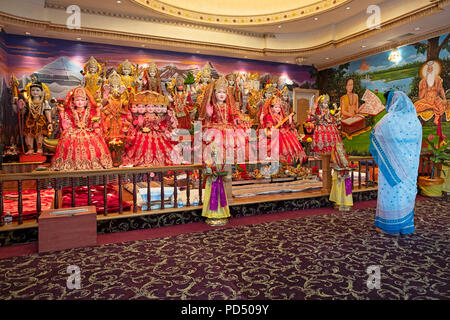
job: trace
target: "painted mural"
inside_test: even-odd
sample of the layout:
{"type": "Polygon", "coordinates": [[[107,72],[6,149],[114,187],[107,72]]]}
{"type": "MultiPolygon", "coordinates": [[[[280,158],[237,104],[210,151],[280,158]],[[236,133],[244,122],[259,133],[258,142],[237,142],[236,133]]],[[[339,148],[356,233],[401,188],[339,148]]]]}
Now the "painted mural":
{"type": "MultiPolygon", "coordinates": [[[[212,77],[216,79],[221,75],[226,75],[231,73],[242,74],[258,79],[260,88],[264,87],[266,83],[276,78],[280,87],[287,86],[291,92],[293,87],[310,88],[316,88],[316,71],[314,67],[275,63],[253,60],[243,60],[218,56],[196,55],[178,52],[162,51],[139,48],[45,38],[30,37],[5,34],[3,31],[0,35],[0,92],[11,92],[9,81],[13,74],[18,80],[18,89],[22,90],[35,77],[49,88],[52,98],[59,99],[64,99],[71,88],[81,84],[83,80],[82,70],[85,63],[93,56],[103,68],[105,78],[127,59],[136,66],[146,68],[153,62],[157,65],[165,93],[167,84],[180,75],[185,79],[191,74],[196,77],[205,64],[209,64],[212,71],[212,77]]],[[[15,139],[18,144],[19,129],[17,125],[17,111],[7,98],[1,105],[2,109],[0,121],[2,125],[1,140],[4,145],[15,139]]],[[[11,95],[5,94],[6,98],[11,95]]]]}
{"type": "Polygon", "coordinates": [[[348,117],[348,129],[343,132],[345,146],[350,155],[369,155],[368,147],[370,143],[369,136],[374,124],[381,119],[385,112],[383,111],[362,117],[358,117],[358,109],[368,101],[364,99],[370,97],[371,93],[378,96],[383,104],[386,103],[382,93],[392,90],[399,90],[405,92],[415,104],[418,115],[423,127],[423,137],[427,136],[431,133],[435,134],[440,121],[443,134],[450,137],[450,48],[449,41],[450,35],[446,34],[426,41],[398,48],[394,50],[385,52],[319,72],[318,85],[322,93],[328,93],[332,102],[339,104],[342,109],[343,121],[348,117]]]}

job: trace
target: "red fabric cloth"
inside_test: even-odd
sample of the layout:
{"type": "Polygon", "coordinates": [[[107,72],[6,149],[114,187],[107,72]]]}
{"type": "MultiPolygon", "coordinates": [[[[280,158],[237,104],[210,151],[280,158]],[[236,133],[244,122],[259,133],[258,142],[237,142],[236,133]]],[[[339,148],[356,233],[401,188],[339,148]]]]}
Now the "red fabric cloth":
{"type": "MultiPolygon", "coordinates": [[[[95,205],[97,213],[100,214],[104,213],[104,186],[100,185],[91,186],[91,204],[95,205]]],[[[119,212],[119,199],[118,192],[112,184],[107,184],[107,206],[108,212],[119,212]]],[[[88,190],[87,186],[81,186],[75,188],[75,205],[76,207],[88,205],[88,190]]],[[[64,187],[62,190],[62,196],[63,200],[62,207],[67,208],[72,207],[72,187],[64,187]]],[[[124,212],[130,210],[131,204],[125,201],[122,201],[123,208],[124,212]]]]}
{"type": "MultiPolygon", "coordinates": [[[[22,214],[24,219],[32,219],[36,217],[37,209],[36,203],[37,199],[37,194],[36,190],[23,190],[22,195],[23,209],[22,214]]],[[[18,192],[14,191],[14,192],[3,192],[4,214],[9,211],[15,220],[18,216],[18,192]]],[[[42,211],[51,209],[54,197],[54,189],[45,189],[40,191],[41,197],[41,209],[42,211]]]]}

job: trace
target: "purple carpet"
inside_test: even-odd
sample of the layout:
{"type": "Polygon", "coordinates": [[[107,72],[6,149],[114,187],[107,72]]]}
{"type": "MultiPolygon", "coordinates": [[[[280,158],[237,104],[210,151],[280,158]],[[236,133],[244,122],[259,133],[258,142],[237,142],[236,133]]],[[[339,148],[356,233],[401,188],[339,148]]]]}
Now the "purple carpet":
{"type": "Polygon", "coordinates": [[[167,237],[103,245],[96,247],[73,249],[52,253],[13,257],[0,260],[0,299],[220,299],[426,299],[450,299],[450,203],[442,200],[424,200],[416,202],[415,222],[417,231],[412,235],[394,236],[379,232],[373,227],[375,208],[358,209],[345,213],[334,213],[196,232],[167,237]],[[67,268],[70,264],[80,267],[81,289],[67,289],[67,268]],[[380,269],[380,289],[370,289],[367,285],[367,268],[374,265],[380,269]]]}

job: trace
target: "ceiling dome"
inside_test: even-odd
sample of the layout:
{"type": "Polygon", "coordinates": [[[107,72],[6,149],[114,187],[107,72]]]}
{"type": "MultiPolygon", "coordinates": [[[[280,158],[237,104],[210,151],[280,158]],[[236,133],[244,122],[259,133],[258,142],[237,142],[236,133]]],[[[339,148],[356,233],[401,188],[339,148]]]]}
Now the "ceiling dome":
{"type": "Polygon", "coordinates": [[[351,0],[285,0],[281,1],[275,0],[195,0],[188,1],[182,0],[132,0],[135,2],[157,12],[188,20],[205,23],[223,25],[258,25],[271,24],[295,20],[311,16],[326,11],[333,9],[351,0]]]}

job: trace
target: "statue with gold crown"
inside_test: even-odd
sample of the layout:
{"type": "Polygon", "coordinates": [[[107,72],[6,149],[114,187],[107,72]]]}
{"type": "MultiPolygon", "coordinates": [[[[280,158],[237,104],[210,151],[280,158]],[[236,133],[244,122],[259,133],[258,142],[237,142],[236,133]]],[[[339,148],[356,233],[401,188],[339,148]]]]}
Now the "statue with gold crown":
{"type": "Polygon", "coordinates": [[[269,83],[265,85],[266,86],[262,89],[261,96],[262,98],[259,103],[258,110],[258,118],[260,126],[264,123],[264,119],[263,121],[264,116],[265,116],[263,112],[264,106],[266,103],[268,101],[278,94],[278,90],[277,90],[276,86],[271,83],[269,83]]]}
{"type": "Polygon", "coordinates": [[[98,103],[101,99],[101,90],[103,83],[103,76],[102,72],[104,68],[97,61],[92,55],[85,64],[83,68],[84,72],[83,86],[88,90],[98,103]]]}
{"type": "Polygon", "coordinates": [[[129,93],[119,74],[114,70],[109,76],[103,87],[103,97],[102,102],[104,106],[101,113],[102,123],[106,139],[109,140],[115,138],[121,138],[125,136],[129,123],[127,119],[128,109],[128,97],[129,93]]]}
{"type": "Polygon", "coordinates": [[[190,130],[192,126],[191,113],[195,111],[195,106],[193,101],[191,97],[191,92],[187,91],[184,83],[185,79],[179,74],[172,82],[170,93],[169,100],[178,122],[178,128],[190,130]]]}
{"type": "Polygon", "coordinates": [[[196,103],[198,107],[202,105],[203,100],[209,101],[213,92],[213,85],[212,72],[209,64],[207,63],[197,75],[196,84],[194,87],[194,89],[197,94],[196,103]]]}
{"type": "Polygon", "coordinates": [[[250,152],[254,152],[254,150],[249,150],[248,137],[245,130],[246,129],[240,122],[239,115],[236,110],[235,102],[233,96],[227,91],[228,83],[225,77],[221,77],[214,82],[214,90],[208,100],[204,99],[200,107],[198,120],[202,121],[205,131],[204,135],[205,149],[213,141],[218,147],[221,143],[223,146],[223,156],[227,153],[233,153],[233,159],[236,152],[237,162],[243,162],[250,158],[250,152]]]}
{"type": "Polygon", "coordinates": [[[337,127],[335,118],[331,115],[329,105],[330,100],[329,96],[326,94],[320,96],[316,99],[315,108],[312,108],[312,112],[310,115],[313,121],[314,125],[314,132],[312,138],[313,139],[311,149],[313,155],[318,155],[322,153],[330,153],[333,147],[337,142],[342,143],[342,139],[340,135],[339,131],[337,127]]]}
{"type": "Polygon", "coordinates": [[[52,109],[49,103],[50,97],[50,91],[46,85],[38,81],[34,75],[32,78],[32,82],[27,85],[24,91],[23,96],[14,98],[12,99],[18,99],[17,104],[19,110],[21,133],[24,136],[27,147],[26,155],[30,155],[36,153],[39,155],[43,155],[43,146],[44,136],[50,136],[53,129],[51,114],[52,109]],[[37,148],[35,152],[34,145],[35,140],[37,148]]]}
{"type": "Polygon", "coordinates": [[[205,193],[203,203],[202,216],[206,218],[205,222],[211,226],[222,226],[227,224],[230,216],[230,212],[225,183],[226,178],[229,173],[225,168],[225,162],[220,157],[218,148],[214,143],[211,148],[211,154],[205,161],[205,169],[204,171],[207,178],[206,180],[205,193]]]}
{"type": "Polygon", "coordinates": [[[99,105],[89,91],[83,87],[76,87],[67,94],[64,104],[59,107],[61,134],[51,163],[50,170],[61,171],[107,169],[112,167],[112,161],[110,152],[105,141],[103,131],[100,122],[100,111],[101,105],[99,105]]]}
{"type": "Polygon", "coordinates": [[[302,163],[306,158],[306,155],[297,136],[296,130],[292,127],[293,119],[293,113],[285,114],[283,102],[279,96],[276,95],[266,101],[262,110],[261,129],[264,129],[269,139],[267,149],[270,153],[272,144],[271,141],[274,129],[278,129],[279,148],[278,146],[279,154],[279,160],[285,164],[289,164],[294,162],[298,162],[302,163]]]}
{"type": "Polygon", "coordinates": [[[169,102],[168,97],[152,91],[144,91],[131,94],[129,102],[131,111],[136,110],[142,117],[138,117],[133,123],[129,136],[130,142],[129,146],[126,150],[123,160],[123,165],[142,166],[147,167],[175,165],[181,163],[173,149],[177,143],[173,137],[173,132],[177,127],[177,120],[173,112],[169,107],[169,102]]]}
{"type": "Polygon", "coordinates": [[[161,84],[160,73],[158,69],[156,64],[152,61],[149,66],[149,67],[144,70],[143,79],[143,91],[147,90],[156,92],[160,94],[163,94],[163,92],[161,84]]]}
{"type": "Polygon", "coordinates": [[[135,78],[137,70],[137,67],[127,60],[123,61],[118,67],[118,72],[125,87],[130,91],[135,91],[135,78]]]}

